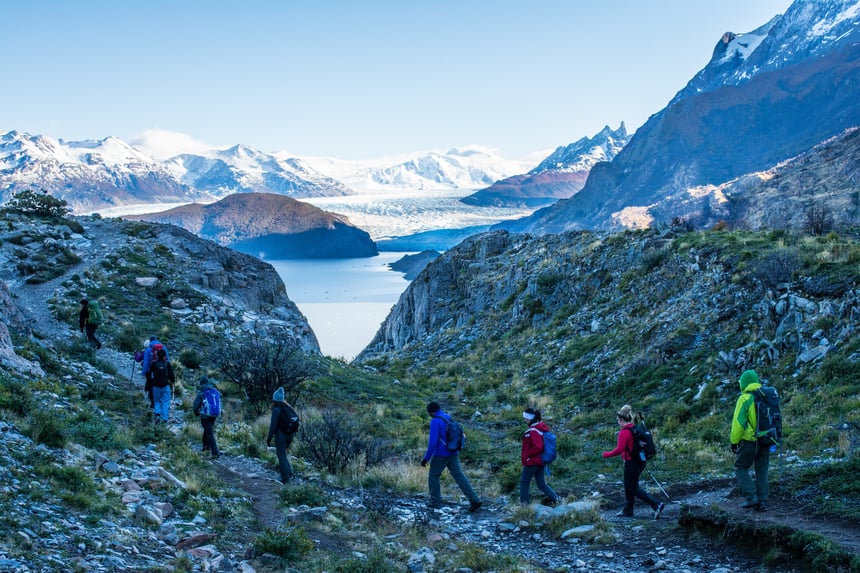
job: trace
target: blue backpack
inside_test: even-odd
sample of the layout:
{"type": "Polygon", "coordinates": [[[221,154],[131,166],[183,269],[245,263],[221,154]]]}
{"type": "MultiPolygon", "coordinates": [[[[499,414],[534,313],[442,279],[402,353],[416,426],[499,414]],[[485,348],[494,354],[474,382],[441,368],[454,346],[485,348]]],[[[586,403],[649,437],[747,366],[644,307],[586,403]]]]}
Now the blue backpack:
{"type": "Polygon", "coordinates": [[[221,397],[219,392],[214,388],[207,388],[203,394],[203,400],[200,409],[200,414],[218,418],[221,412],[221,397]]]}
{"type": "Polygon", "coordinates": [[[541,458],[544,465],[549,464],[556,460],[557,454],[556,435],[549,431],[543,433],[543,450],[541,454],[541,458]]]}

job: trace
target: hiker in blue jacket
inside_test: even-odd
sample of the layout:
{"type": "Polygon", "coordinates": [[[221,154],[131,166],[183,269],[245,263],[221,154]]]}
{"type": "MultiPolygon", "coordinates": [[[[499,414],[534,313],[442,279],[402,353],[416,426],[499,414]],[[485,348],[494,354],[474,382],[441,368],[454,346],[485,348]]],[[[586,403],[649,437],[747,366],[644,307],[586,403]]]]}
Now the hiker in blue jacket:
{"type": "Polygon", "coordinates": [[[142,375],[147,379],[151,363],[156,357],[155,353],[157,349],[156,345],[161,345],[159,346],[165,350],[166,358],[170,362],[169,354],[166,347],[158,341],[156,336],[150,336],[149,343],[145,348],[144,353],[141,370],[142,375]]]}
{"type": "Polygon", "coordinates": [[[430,402],[427,406],[427,412],[431,416],[429,437],[427,450],[421,462],[423,468],[430,462],[430,468],[428,476],[428,485],[431,498],[429,508],[438,509],[442,507],[440,479],[443,471],[446,467],[455,481],[470,502],[468,511],[473,512],[482,506],[482,502],[472,488],[470,483],[462,471],[460,465],[457,451],[451,451],[446,448],[446,432],[447,422],[452,419],[448,414],[441,410],[441,406],[435,402],[430,402]]]}
{"type": "Polygon", "coordinates": [[[217,459],[220,454],[217,446],[214,429],[215,423],[218,416],[205,413],[204,403],[207,390],[213,390],[220,395],[214,382],[210,381],[208,377],[204,375],[199,382],[197,394],[193,403],[192,409],[194,414],[199,417],[203,428],[202,443],[203,441],[202,451],[210,451],[213,459],[217,459]]]}

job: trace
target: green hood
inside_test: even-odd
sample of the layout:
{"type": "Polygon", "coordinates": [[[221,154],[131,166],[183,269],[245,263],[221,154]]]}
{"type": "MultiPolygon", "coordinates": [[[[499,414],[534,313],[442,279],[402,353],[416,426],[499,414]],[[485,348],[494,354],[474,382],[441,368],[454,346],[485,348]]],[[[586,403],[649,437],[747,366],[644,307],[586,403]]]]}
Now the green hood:
{"type": "Polygon", "coordinates": [[[739,385],[742,392],[751,392],[760,388],[761,384],[757,373],[753,370],[746,370],[741,375],[739,379],[739,385]]]}

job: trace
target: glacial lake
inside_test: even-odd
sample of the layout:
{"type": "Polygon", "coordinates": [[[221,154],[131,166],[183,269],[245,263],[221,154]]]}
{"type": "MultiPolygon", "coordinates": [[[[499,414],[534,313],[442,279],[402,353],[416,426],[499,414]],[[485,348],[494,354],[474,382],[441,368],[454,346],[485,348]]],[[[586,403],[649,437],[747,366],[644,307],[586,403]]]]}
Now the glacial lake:
{"type": "Polygon", "coordinates": [[[409,284],[402,273],[391,270],[387,265],[411,253],[401,252],[381,252],[378,256],[369,258],[272,260],[266,261],[276,269],[286,286],[288,296],[307,318],[318,339],[321,351],[325,355],[350,361],[368,345],[389,313],[409,284]]]}

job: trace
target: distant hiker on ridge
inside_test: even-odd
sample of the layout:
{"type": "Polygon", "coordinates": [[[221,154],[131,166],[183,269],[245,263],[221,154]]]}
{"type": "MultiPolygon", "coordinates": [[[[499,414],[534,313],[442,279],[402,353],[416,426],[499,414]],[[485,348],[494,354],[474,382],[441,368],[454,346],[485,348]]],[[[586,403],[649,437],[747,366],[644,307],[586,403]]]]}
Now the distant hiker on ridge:
{"type": "Polygon", "coordinates": [[[81,333],[86,331],[86,337],[91,346],[96,349],[100,349],[102,344],[95,335],[96,330],[103,323],[103,316],[100,307],[99,302],[95,300],[91,302],[85,298],[80,301],[81,307],[79,315],[79,324],[81,333]]]}

